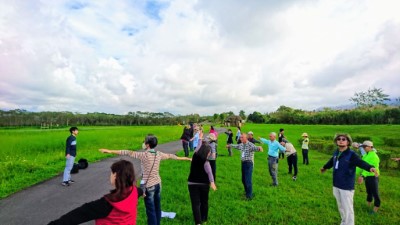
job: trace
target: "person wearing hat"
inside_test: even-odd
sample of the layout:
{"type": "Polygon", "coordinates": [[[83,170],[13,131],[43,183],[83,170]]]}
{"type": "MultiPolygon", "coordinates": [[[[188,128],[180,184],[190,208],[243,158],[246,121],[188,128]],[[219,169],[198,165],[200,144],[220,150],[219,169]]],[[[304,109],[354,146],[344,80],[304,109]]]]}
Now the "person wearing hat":
{"type": "Polygon", "coordinates": [[[216,135],[214,133],[210,133],[207,137],[207,141],[210,147],[211,147],[211,151],[209,156],[208,159],[209,162],[211,167],[213,176],[214,178],[214,183],[216,180],[216,166],[217,148],[217,142],[216,144],[217,139],[216,135]]]}
{"type": "Polygon", "coordinates": [[[292,178],[295,182],[297,180],[297,176],[298,170],[297,163],[298,159],[296,150],[293,145],[294,144],[289,143],[286,139],[283,139],[281,143],[281,145],[285,147],[286,149],[285,153],[287,157],[287,159],[289,170],[289,174],[292,174],[292,168],[294,169],[294,173],[292,178]]]}
{"type": "Polygon", "coordinates": [[[307,133],[303,133],[302,135],[303,139],[302,144],[302,148],[303,164],[304,164],[308,165],[309,163],[308,153],[309,147],[309,140],[308,135],[307,133]]]}
{"type": "MultiPolygon", "coordinates": [[[[379,195],[378,188],[379,179],[375,174],[368,171],[357,168],[356,173],[358,177],[358,183],[362,184],[361,183],[365,180],[365,183],[367,195],[367,206],[371,206],[373,198],[374,200],[374,207],[372,212],[370,213],[376,213],[378,210],[380,206],[380,199],[379,195]]],[[[362,145],[361,145],[364,149],[366,153],[362,158],[364,161],[374,166],[377,171],[378,175],[379,173],[379,166],[380,160],[376,152],[373,147],[373,143],[370,141],[364,141],[362,145]]]]}
{"type": "Polygon", "coordinates": [[[350,135],[341,133],[335,135],[334,142],[338,148],[330,159],[320,170],[322,174],[328,169],[333,168],[333,195],[335,196],[341,218],[341,225],[354,225],[355,222],[354,217],[353,201],[356,171],[356,167],[359,167],[365,170],[374,173],[376,177],[378,174],[374,166],[369,164],[361,159],[354,151],[350,149],[352,142],[350,135]]]}
{"type": "Polygon", "coordinates": [[[248,141],[254,144],[258,143],[259,145],[261,142],[255,139],[254,136],[253,132],[251,131],[250,131],[247,133],[248,141]]]}

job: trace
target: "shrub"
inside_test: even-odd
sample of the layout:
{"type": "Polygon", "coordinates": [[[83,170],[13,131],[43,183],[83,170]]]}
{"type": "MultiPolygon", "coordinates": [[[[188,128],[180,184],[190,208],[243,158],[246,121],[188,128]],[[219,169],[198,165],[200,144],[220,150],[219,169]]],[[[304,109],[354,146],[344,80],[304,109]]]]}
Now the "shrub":
{"type": "Polygon", "coordinates": [[[394,146],[399,147],[400,145],[400,139],[388,138],[383,138],[384,144],[384,145],[389,146],[394,146]]]}
{"type": "Polygon", "coordinates": [[[353,142],[363,143],[365,140],[372,140],[372,138],[368,136],[356,136],[352,137],[353,142]]]}
{"type": "Polygon", "coordinates": [[[391,159],[391,153],[390,151],[382,150],[378,150],[378,152],[377,153],[380,159],[380,168],[383,168],[388,169],[389,167],[389,166],[391,159]]]}

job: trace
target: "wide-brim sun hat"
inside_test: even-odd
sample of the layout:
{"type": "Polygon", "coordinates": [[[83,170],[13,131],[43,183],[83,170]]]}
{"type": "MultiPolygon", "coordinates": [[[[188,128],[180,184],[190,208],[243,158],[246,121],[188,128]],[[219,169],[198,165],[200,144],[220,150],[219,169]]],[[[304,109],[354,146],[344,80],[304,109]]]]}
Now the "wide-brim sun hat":
{"type": "Polygon", "coordinates": [[[337,138],[341,136],[346,137],[346,139],[347,139],[349,143],[348,146],[352,146],[353,141],[352,140],[351,136],[349,134],[345,133],[338,133],[336,134],[335,135],[335,136],[333,140],[336,145],[337,141],[337,138]]]}
{"type": "Polygon", "coordinates": [[[303,137],[308,137],[308,134],[307,133],[303,133],[302,136],[303,137]]]}

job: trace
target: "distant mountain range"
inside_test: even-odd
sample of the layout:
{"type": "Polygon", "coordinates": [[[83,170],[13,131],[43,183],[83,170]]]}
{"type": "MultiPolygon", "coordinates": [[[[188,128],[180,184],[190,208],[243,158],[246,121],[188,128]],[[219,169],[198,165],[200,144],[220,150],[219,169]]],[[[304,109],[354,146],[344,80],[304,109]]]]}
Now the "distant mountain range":
{"type": "MultiPolygon", "coordinates": [[[[329,108],[335,110],[344,110],[357,108],[355,104],[346,104],[348,105],[344,105],[329,107],[320,107],[315,110],[316,111],[321,111],[325,109],[325,108],[329,108]]],[[[385,101],[385,104],[391,106],[400,106],[400,101],[398,101],[395,99],[392,99],[385,101]]]]}

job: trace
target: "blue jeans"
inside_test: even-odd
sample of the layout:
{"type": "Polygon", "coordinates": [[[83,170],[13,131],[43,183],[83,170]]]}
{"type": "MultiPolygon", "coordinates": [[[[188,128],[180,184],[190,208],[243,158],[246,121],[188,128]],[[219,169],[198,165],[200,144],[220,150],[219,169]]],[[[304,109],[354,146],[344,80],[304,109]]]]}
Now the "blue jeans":
{"type": "Polygon", "coordinates": [[[146,208],[147,219],[148,225],[160,225],[161,215],[161,194],[160,196],[161,189],[160,184],[159,184],[154,185],[154,186],[146,188],[146,193],[145,191],[146,196],[144,199],[145,204],[146,208]]]}
{"type": "Polygon", "coordinates": [[[278,184],[277,176],[278,168],[278,164],[277,162],[278,158],[276,157],[269,156],[268,159],[268,164],[270,176],[272,177],[272,181],[273,181],[272,185],[277,186],[278,184]]]}
{"type": "Polygon", "coordinates": [[[66,166],[64,170],[63,178],[63,182],[67,182],[67,181],[71,180],[71,171],[73,167],[75,158],[74,156],[70,156],[67,160],[66,158],[66,166]]]}
{"type": "Polygon", "coordinates": [[[189,145],[190,151],[194,151],[193,141],[189,141],[189,145]]]}
{"type": "Polygon", "coordinates": [[[253,162],[249,161],[242,161],[242,181],[245,191],[246,194],[246,198],[251,198],[253,197],[252,188],[252,178],[253,166],[253,162]]]}

